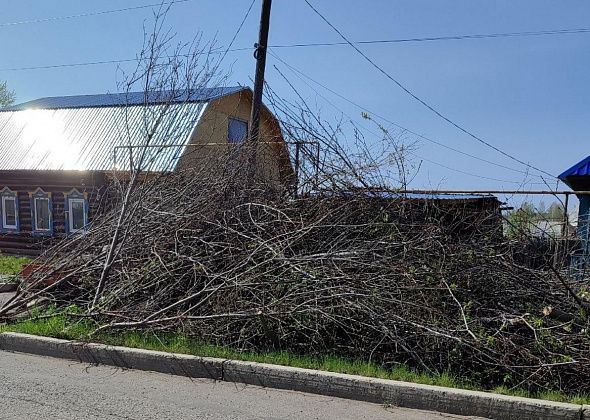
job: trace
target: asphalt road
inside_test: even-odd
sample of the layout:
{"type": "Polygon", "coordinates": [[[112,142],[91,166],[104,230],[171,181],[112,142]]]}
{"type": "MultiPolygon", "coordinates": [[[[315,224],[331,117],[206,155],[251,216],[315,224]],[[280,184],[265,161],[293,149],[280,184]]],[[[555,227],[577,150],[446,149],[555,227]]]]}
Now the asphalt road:
{"type": "Polygon", "coordinates": [[[209,380],[193,379],[148,372],[125,370],[104,366],[93,366],[64,360],[0,351],[0,419],[307,419],[350,419],[425,420],[466,419],[462,417],[437,413],[397,408],[296,392],[286,391],[209,380]]]}
{"type": "Polygon", "coordinates": [[[14,296],[14,293],[0,293],[0,307],[13,296],[14,296]]]}

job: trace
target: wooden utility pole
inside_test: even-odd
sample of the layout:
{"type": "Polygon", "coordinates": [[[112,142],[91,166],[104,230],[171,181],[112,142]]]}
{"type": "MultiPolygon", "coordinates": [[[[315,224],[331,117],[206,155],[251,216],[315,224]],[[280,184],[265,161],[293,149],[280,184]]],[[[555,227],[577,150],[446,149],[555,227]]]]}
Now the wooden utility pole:
{"type": "MultiPolygon", "coordinates": [[[[272,0],[263,0],[262,7],[258,43],[255,44],[255,48],[254,56],[256,60],[256,68],[253,99],[252,103],[249,136],[249,140],[254,144],[253,148],[256,149],[256,142],[258,141],[260,126],[260,113],[262,102],[266,60],[270,19],[271,6],[272,0]]],[[[255,158],[251,161],[251,165],[255,165],[255,158]]]]}

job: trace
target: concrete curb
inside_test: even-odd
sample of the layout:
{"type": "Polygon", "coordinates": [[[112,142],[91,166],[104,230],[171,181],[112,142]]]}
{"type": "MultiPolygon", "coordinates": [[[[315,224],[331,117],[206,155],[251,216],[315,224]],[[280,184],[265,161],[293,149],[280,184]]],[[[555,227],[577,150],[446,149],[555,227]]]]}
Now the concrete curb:
{"type": "Polygon", "coordinates": [[[585,406],[506,396],[487,393],[424,385],[305,369],[223,359],[200,357],[90,343],[85,343],[14,333],[2,333],[0,337],[0,350],[26,353],[61,358],[94,364],[102,364],[124,368],[151,371],[194,378],[204,378],[297,391],[416,409],[439,411],[444,413],[500,419],[518,419],[577,420],[584,419],[585,406]]]}

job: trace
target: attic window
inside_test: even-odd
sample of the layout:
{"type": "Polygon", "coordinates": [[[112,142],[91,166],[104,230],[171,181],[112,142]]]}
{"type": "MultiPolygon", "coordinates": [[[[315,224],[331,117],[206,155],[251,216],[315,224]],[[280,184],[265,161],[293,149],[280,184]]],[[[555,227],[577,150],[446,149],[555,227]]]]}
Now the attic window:
{"type": "Polygon", "coordinates": [[[228,123],[228,142],[233,143],[240,143],[245,141],[247,137],[248,133],[248,122],[239,119],[233,118],[229,118],[228,123]]]}

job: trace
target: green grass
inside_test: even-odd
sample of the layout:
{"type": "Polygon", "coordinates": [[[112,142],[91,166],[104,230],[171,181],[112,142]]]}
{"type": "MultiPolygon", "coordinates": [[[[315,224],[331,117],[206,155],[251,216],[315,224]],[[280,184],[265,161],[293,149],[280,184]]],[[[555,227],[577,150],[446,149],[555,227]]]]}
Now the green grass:
{"type": "MultiPolygon", "coordinates": [[[[318,358],[296,355],[286,352],[277,352],[261,353],[237,351],[226,347],[212,345],[177,334],[148,335],[137,331],[129,331],[115,334],[100,334],[92,337],[92,341],[108,344],[208,357],[214,357],[257,362],[351,374],[425,384],[455,387],[464,386],[446,373],[438,375],[429,375],[417,373],[404,366],[399,366],[391,370],[384,369],[373,363],[355,361],[333,356],[327,356],[318,358]]],[[[8,325],[0,326],[0,332],[17,332],[59,338],[86,341],[93,328],[87,321],[69,322],[65,316],[58,315],[43,319],[27,320],[8,325]]]]}
{"type": "Polygon", "coordinates": [[[8,256],[0,255],[0,274],[5,275],[14,275],[18,274],[21,270],[23,265],[28,263],[31,261],[30,258],[24,257],[8,256]]]}
{"type": "MultiPolygon", "coordinates": [[[[350,374],[422,384],[474,390],[483,390],[478,387],[454,377],[448,373],[429,374],[417,372],[403,365],[390,369],[385,369],[373,363],[352,360],[334,356],[314,357],[296,355],[286,352],[271,352],[265,353],[243,352],[225,347],[212,345],[177,334],[148,334],[136,331],[126,331],[112,334],[103,333],[93,336],[91,341],[107,344],[208,357],[213,357],[256,362],[350,374]]],[[[45,318],[26,320],[14,324],[0,325],[0,332],[17,332],[50,337],[86,341],[93,329],[90,321],[83,320],[73,321],[71,317],[57,315],[45,318]]],[[[579,404],[590,404],[590,395],[566,395],[557,391],[548,391],[540,393],[531,393],[525,390],[499,387],[489,391],[500,394],[579,404]]]]}

